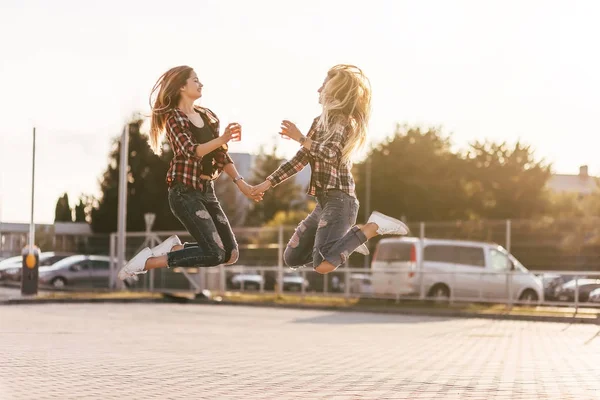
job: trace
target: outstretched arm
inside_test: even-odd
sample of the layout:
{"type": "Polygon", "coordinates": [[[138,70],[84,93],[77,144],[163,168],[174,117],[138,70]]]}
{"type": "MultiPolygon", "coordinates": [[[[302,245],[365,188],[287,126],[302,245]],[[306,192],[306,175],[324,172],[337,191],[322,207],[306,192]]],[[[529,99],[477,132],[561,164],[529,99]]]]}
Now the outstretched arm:
{"type": "Polygon", "coordinates": [[[248,198],[257,202],[263,199],[263,193],[252,193],[253,187],[249,185],[239,173],[233,162],[225,164],[223,170],[226,174],[231,177],[233,181],[243,194],[248,198]]]}
{"type": "Polygon", "coordinates": [[[281,134],[289,137],[301,143],[304,149],[305,149],[314,157],[325,161],[332,162],[341,158],[343,146],[343,142],[345,131],[345,127],[340,124],[334,124],[331,128],[333,131],[328,140],[324,143],[319,142],[304,136],[294,124],[287,120],[282,121],[282,130],[281,134]]]}

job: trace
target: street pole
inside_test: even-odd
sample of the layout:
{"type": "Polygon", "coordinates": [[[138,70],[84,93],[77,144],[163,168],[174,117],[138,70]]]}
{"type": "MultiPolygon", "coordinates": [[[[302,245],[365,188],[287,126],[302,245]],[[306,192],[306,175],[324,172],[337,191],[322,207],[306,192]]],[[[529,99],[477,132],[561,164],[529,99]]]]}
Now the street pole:
{"type": "MultiPolygon", "coordinates": [[[[365,183],[365,192],[366,190],[365,197],[365,220],[369,217],[371,210],[371,161],[370,157],[368,157],[365,164],[365,172],[366,176],[365,183]]],[[[368,270],[369,266],[370,256],[365,254],[364,259],[364,268],[368,270]]]]}
{"type": "Polygon", "coordinates": [[[39,257],[39,249],[34,245],[35,241],[34,207],[35,179],[35,156],[36,134],[36,129],[34,126],[33,131],[33,141],[31,195],[31,215],[28,247],[22,250],[21,288],[21,295],[36,295],[38,291],[39,257]]]}
{"type": "Polygon", "coordinates": [[[31,217],[30,221],[29,244],[29,252],[33,254],[33,249],[35,238],[34,212],[34,199],[35,177],[35,163],[36,141],[36,129],[34,126],[33,131],[33,143],[32,166],[32,174],[31,205],[31,217]]]}
{"type": "MultiPolygon", "coordinates": [[[[128,163],[129,126],[129,124],[126,124],[121,138],[120,151],[119,177],[118,200],[118,225],[117,248],[117,256],[118,260],[117,265],[117,270],[123,267],[125,258],[125,252],[126,240],[125,235],[126,229],[127,207],[127,185],[128,163]]],[[[114,281],[116,277],[116,270],[111,275],[111,287],[113,288],[117,286],[114,281]]]]}

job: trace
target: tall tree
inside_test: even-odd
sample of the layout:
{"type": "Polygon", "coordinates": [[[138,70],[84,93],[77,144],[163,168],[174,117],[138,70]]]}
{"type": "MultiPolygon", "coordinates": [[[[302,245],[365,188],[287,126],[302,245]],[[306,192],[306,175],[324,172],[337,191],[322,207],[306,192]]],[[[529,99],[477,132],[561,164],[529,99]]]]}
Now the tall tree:
{"type": "Polygon", "coordinates": [[[55,222],[73,222],[72,214],[72,210],[69,204],[68,194],[64,193],[57,201],[55,212],[55,222]]]}
{"type": "Polygon", "coordinates": [[[512,148],[505,143],[483,142],[476,141],[472,143],[466,153],[466,176],[469,183],[467,189],[470,200],[470,205],[477,217],[494,219],[515,218],[530,218],[543,215],[549,206],[546,184],[551,175],[551,166],[543,160],[536,160],[532,148],[517,142],[512,148]]]}
{"type": "Polygon", "coordinates": [[[75,209],[75,222],[87,222],[86,219],[86,199],[85,201],[83,197],[84,196],[80,197],[79,202],[76,206],[75,209]]]}
{"type": "MultiPolygon", "coordinates": [[[[135,118],[129,123],[129,138],[127,204],[127,230],[132,231],[141,231],[145,229],[144,214],[149,212],[157,214],[153,230],[175,230],[182,229],[181,223],[171,214],[168,202],[165,178],[172,152],[165,143],[162,155],[158,156],[153,153],[147,143],[147,136],[139,132],[143,119],[135,118]]],[[[91,212],[91,220],[93,232],[115,232],[117,228],[118,206],[118,188],[120,165],[120,137],[113,139],[113,145],[109,155],[109,164],[100,181],[102,195],[91,212]]]]}
{"type": "MultiPolygon", "coordinates": [[[[248,214],[246,221],[246,226],[261,226],[272,219],[278,212],[282,211],[286,212],[292,210],[300,209],[304,208],[304,198],[302,194],[300,185],[296,184],[294,179],[291,178],[286,181],[267,191],[264,196],[262,201],[254,204],[248,214]]],[[[262,146],[256,160],[253,172],[253,177],[249,180],[250,184],[257,184],[262,182],[285,161],[277,155],[277,148],[274,144],[270,152],[267,154],[262,146]]]]}
{"type": "MultiPolygon", "coordinates": [[[[466,197],[463,188],[465,183],[463,177],[464,161],[452,151],[449,138],[442,135],[438,128],[423,129],[398,124],[394,135],[371,150],[367,156],[370,163],[371,210],[376,210],[398,218],[404,218],[410,221],[461,219],[468,216],[469,210],[465,208],[466,197]]],[[[357,184],[357,194],[361,203],[358,221],[363,221],[368,217],[365,213],[365,188],[367,184],[367,162],[355,165],[354,174],[357,184]]]]}

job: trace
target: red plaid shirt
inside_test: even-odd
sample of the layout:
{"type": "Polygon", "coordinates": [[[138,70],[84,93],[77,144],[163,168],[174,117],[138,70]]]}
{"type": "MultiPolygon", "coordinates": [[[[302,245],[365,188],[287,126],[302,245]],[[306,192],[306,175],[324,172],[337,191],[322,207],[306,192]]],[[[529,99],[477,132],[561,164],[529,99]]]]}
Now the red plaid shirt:
{"type": "Polygon", "coordinates": [[[312,140],[310,150],[302,147],[293,158],[283,164],[267,178],[271,183],[273,187],[291,177],[302,170],[307,164],[311,164],[311,179],[308,191],[309,195],[316,196],[328,189],[339,189],[356,198],[355,189],[355,183],[351,172],[352,162],[341,162],[342,150],[346,141],[346,125],[336,124],[330,128],[333,132],[332,136],[325,142],[321,142],[328,132],[317,129],[318,118],[315,118],[307,136],[312,140]]]}
{"type": "MultiPolygon", "coordinates": [[[[166,121],[165,128],[167,137],[174,154],[167,173],[166,181],[169,186],[176,182],[178,182],[196,189],[203,189],[203,183],[199,175],[204,175],[211,176],[212,180],[216,179],[221,173],[225,165],[233,162],[227,152],[228,148],[227,143],[210,153],[213,157],[212,167],[210,171],[204,170],[201,162],[202,158],[197,156],[196,152],[196,148],[198,144],[191,131],[190,126],[191,122],[184,112],[176,108],[169,111],[166,121]]],[[[219,121],[216,115],[210,109],[199,107],[195,109],[204,116],[213,132],[214,138],[219,137],[219,121]]]]}

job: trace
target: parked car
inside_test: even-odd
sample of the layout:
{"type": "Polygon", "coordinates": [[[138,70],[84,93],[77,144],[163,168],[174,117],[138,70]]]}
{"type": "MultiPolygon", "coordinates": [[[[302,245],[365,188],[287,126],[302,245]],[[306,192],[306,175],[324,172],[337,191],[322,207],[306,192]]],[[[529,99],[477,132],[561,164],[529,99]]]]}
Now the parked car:
{"type": "Polygon", "coordinates": [[[554,297],[559,301],[568,302],[575,302],[575,293],[578,292],[578,302],[587,302],[590,296],[591,292],[600,287],[600,279],[592,279],[581,278],[577,279],[574,279],[556,288],[554,297]]]}
{"type": "Polygon", "coordinates": [[[231,284],[232,288],[237,289],[241,289],[243,283],[244,290],[259,290],[261,285],[264,285],[264,280],[262,276],[256,271],[249,270],[251,271],[245,271],[242,273],[235,274],[231,279],[231,284]]]}
{"type": "MultiPolygon", "coordinates": [[[[544,288],[544,296],[545,300],[558,300],[555,296],[556,288],[571,280],[576,278],[576,276],[572,275],[545,274],[544,274],[541,277],[544,288]]],[[[580,276],[580,278],[585,278],[584,276],[580,276]]]]}
{"type": "Polygon", "coordinates": [[[372,276],[370,274],[352,273],[350,276],[350,292],[357,294],[373,294],[372,276]]]}
{"type": "Polygon", "coordinates": [[[589,294],[588,301],[591,302],[596,303],[600,303],[600,288],[599,288],[592,290],[589,294]]]}
{"type": "MultiPolygon", "coordinates": [[[[63,288],[67,286],[86,287],[107,288],[109,283],[110,267],[110,259],[108,256],[96,255],[75,255],[63,259],[50,266],[39,268],[39,283],[42,284],[50,285],[56,288],[63,288]]],[[[129,286],[133,284],[137,281],[137,277],[125,279],[125,285],[129,286]]]]}
{"type": "MultiPolygon", "coordinates": [[[[0,280],[20,281],[21,277],[23,257],[21,256],[16,256],[4,260],[0,262],[0,280]]],[[[74,253],[56,252],[42,252],[39,256],[39,267],[49,266],[65,258],[72,256],[74,253]]]]}
{"type": "MultiPolygon", "coordinates": [[[[265,288],[265,283],[262,275],[258,272],[254,270],[250,270],[234,275],[231,279],[231,287],[234,289],[241,289],[243,283],[244,290],[260,290],[261,284],[264,290],[265,288]]],[[[297,292],[302,290],[302,284],[304,284],[305,290],[308,290],[309,286],[308,280],[302,278],[302,276],[299,272],[293,271],[295,272],[284,272],[283,277],[283,291],[295,291],[297,292]]],[[[271,286],[273,286],[273,282],[271,280],[271,286]]],[[[275,280],[275,285],[277,284],[275,280]]]]}
{"type": "Polygon", "coordinates": [[[283,290],[286,291],[298,292],[302,291],[302,285],[305,291],[309,289],[309,284],[308,280],[302,277],[301,273],[296,271],[290,272],[283,272],[283,290]]]}
{"type": "Polygon", "coordinates": [[[391,296],[406,295],[418,295],[422,285],[425,296],[446,299],[450,297],[465,299],[474,299],[507,301],[510,289],[514,300],[539,302],[544,296],[542,280],[530,272],[513,256],[500,246],[492,243],[469,241],[437,239],[423,239],[408,237],[383,239],[377,244],[372,263],[372,284],[374,294],[391,296]]]}

